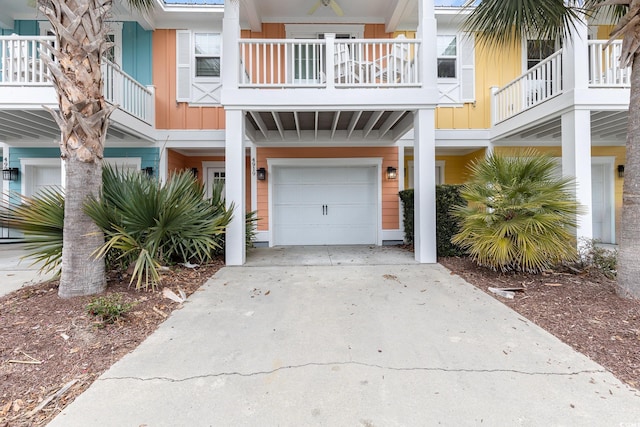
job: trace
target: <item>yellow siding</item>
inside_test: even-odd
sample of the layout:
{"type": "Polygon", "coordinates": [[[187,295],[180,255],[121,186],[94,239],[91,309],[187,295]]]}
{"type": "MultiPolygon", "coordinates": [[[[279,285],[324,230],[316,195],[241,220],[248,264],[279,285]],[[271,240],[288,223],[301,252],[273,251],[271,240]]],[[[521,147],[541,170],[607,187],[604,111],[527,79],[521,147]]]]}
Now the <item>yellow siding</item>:
{"type": "Polygon", "coordinates": [[[520,44],[509,49],[503,48],[487,48],[476,45],[475,54],[475,83],[476,103],[466,103],[461,107],[437,107],[436,112],[436,129],[480,129],[491,128],[491,86],[502,87],[522,73],[522,54],[520,44]]]}

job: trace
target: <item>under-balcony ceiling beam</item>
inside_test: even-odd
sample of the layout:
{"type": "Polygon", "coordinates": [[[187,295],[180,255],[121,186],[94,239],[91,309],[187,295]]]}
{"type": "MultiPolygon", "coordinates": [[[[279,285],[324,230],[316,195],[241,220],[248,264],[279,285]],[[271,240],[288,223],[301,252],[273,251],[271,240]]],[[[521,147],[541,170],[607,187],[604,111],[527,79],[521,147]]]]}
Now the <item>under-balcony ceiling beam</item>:
{"type": "Polygon", "coordinates": [[[260,115],[260,114],[253,111],[248,112],[250,113],[255,122],[258,127],[258,128],[265,138],[267,140],[269,139],[268,134],[268,129],[266,125],[260,115]]]}
{"type": "Polygon", "coordinates": [[[354,112],[348,127],[347,138],[348,139],[350,138],[363,112],[361,109],[360,111],[356,111],[354,112]]]}
{"type": "Polygon", "coordinates": [[[9,30],[14,29],[15,24],[14,23],[14,19],[7,15],[3,13],[0,13],[0,28],[9,30]]]}
{"type": "Polygon", "coordinates": [[[407,6],[410,0],[397,0],[391,3],[390,13],[387,19],[385,19],[385,32],[390,33],[395,32],[405,12],[407,6]]]}
{"type": "Polygon", "coordinates": [[[535,126],[524,132],[520,134],[521,140],[532,136],[538,135],[538,134],[547,130],[557,128],[561,124],[557,121],[552,121],[547,123],[535,126]]]}
{"type": "Polygon", "coordinates": [[[57,124],[54,120],[50,113],[46,111],[43,111],[43,114],[39,114],[37,111],[23,110],[22,113],[29,116],[36,118],[41,121],[50,124],[52,128],[59,129],[59,128],[57,124]]]}
{"type": "Polygon", "coordinates": [[[298,112],[296,111],[294,111],[294,119],[296,131],[297,132],[298,140],[301,140],[301,130],[300,125],[298,112]]]}
{"type": "Polygon", "coordinates": [[[373,129],[380,118],[384,113],[384,110],[380,110],[373,113],[363,130],[363,138],[366,138],[373,129]]]}
{"type": "Polygon", "coordinates": [[[393,128],[393,140],[397,140],[404,136],[409,130],[413,128],[414,124],[414,112],[410,112],[393,128]]]}
{"type": "Polygon", "coordinates": [[[616,129],[616,133],[620,127],[625,127],[628,121],[628,120],[625,116],[624,118],[620,118],[598,126],[591,126],[592,133],[597,134],[604,134],[612,129],[616,129]]]}
{"type": "Polygon", "coordinates": [[[318,138],[318,134],[319,118],[319,111],[316,111],[315,114],[314,126],[315,134],[315,140],[319,139],[318,138]]]}
{"type": "MultiPolygon", "coordinates": [[[[38,137],[44,134],[54,137],[60,137],[58,125],[41,127],[43,126],[42,120],[35,121],[27,119],[20,115],[15,113],[8,110],[5,110],[2,115],[11,117],[11,124],[19,124],[25,126],[29,129],[33,129],[36,122],[39,126],[38,127],[42,128],[42,132],[34,134],[38,136],[38,137]]],[[[29,133],[27,131],[25,134],[29,133]]]]}
{"type": "Polygon", "coordinates": [[[125,135],[124,133],[117,130],[111,126],[108,129],[107,134],[117,138],[124,141],[125,135]]]}
{"type": "Polygon", "coordinates": [[[382,139],[389,131],[400,119],[405,113],[405,111],[394,111],[385,121],[382,125],[380,129],[378,139],[382,139]]]}
{"type": "Polygon", "coordinates": [[[0,135],[1,135],[6,138],[7,137],[11,137],[17,139],[22,139],[24,135],[22,132],[11,131],[0,124],[0,135]]]}
{"type": "Polygon", "coordinates": [[[280,116],[278,112],[272,111],[272,116],[276,125],[278,131],[280,135],[283,140],[285,139],[284,131],[282,123],[280,116]]]}
{"type": "Polygon", "coordinates": [[[27,136],[33,138],[39,138],[42,136],[25,130],[25,126],[21,127],[12,120],[0,117],[0,127],[6,130],[11,133],[15,136],[22,138],[23,136],[27,136]]]}
{"type": "Polygon", "coordinates": [[[334,117],[332,125],[331,134],[331,139],[333,140],[335,135],[339,119],[340,115],[340,111],[339,110],[334,113],[334,117]]]}
{"type": "Polygon", "coordinates": [[[248,21],[250,26],[251,30],[255,32],[262,32],[262,24],[257,10],[256,5],[254,0],[242,0],[242,4],[247,14],[248,21]]]}

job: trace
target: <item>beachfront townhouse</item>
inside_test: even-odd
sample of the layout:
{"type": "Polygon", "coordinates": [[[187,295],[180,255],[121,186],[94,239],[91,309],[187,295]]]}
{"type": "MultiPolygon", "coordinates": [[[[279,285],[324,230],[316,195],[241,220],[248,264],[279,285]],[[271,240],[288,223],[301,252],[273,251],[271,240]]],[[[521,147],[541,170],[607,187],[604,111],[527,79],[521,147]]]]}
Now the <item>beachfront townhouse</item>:
{"type": "MultiPolygon", "coordinates": [[[[210,192],[213,184],[223,180],[227,199],[240,212],[256,210],[258,218],[256,241],[266,245],[381,245],[404,240],[398,190],[414,187],[416,196],[416,261],[435,262],[435,185],[465,182],[468,164],[494,150],[516,156],[523,147],[533,147],[558,157],[558,173],[577,177],[576,196],[585,207],[576,234],[614,244],[620,210],[630,72],[617,66],[619,43],[606,44],[610,23],[595,17],[578,26],[571,39],[562,43],[533,37],[512,48],[495,49],[479,46],[474,35],[460,30],[464,15],[457,0],[196,0],[159,1],[149,14],[132,13],[124,3],[115,3],[109,36],[113,44],[103,63],[105,99],[119,106],[112,116],[104,160],[125,168],[139,169],[165,180],[174,170],[191,170],[210,192]]],[[[0,140],[7,177],[3,187],[29,195],[46,185],[64,184],[57,144],[59,131],[44,106],[55,108],[55,97],[40,57],[56,40],[43,16],[27,5],[1,0],[0,140]]],[[[244,264],[244,215],[238,214],[228,229],[226,256],[228,265],[244,264]]]]}

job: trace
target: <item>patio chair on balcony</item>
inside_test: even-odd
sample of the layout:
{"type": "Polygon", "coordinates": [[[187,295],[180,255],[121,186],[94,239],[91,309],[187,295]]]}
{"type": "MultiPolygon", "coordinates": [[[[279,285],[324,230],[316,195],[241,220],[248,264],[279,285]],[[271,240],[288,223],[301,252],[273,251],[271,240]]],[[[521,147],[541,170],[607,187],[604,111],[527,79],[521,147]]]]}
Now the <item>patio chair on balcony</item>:
{"type": "Polygon", "coordinates": [[[334,67],[335,83],[345,83],[350,84],[361,83],[367,67],[369,65],[357,60],[352,56],[346,44],[342,43],[337,43],[335,47],[334,62],[334,67]]]}
{"type": "Polygon", "coordinates": [[[412,64],[411,51],[410,45],[401,41],[407,38],[401,34],[395,39],[397,42],[389,49],[389,53],[377,59],[373,64],[373,73],[376,80],[380,83],[406,83],[410,82],[410,72],[412,64]]]}

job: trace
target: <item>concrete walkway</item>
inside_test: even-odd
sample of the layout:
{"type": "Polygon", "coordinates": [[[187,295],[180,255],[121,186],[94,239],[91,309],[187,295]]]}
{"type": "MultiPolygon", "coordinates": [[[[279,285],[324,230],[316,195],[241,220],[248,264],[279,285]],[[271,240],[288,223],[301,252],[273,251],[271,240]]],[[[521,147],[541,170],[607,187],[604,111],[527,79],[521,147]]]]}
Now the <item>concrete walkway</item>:
{"type": "MultiPolygon", "coordinates": [[[[603,426],[639,425],[640,419],[640,396],[598,365],[439,265],[414,264],[411,254],[396,252],[394,264],[368,264],[363,251],[348,265],[285,265],[287,257],[274,255],[278,266],[264,266],[266,254],[257,250],[245,267],[225,267],[137,349],[117,363],[49,424],[53,427],[86,426],[413,426],[443,425],[458,426],[603,426]]],[[[313,257],[326,261],[328,248],[300,249],[299,259],[313,257]]]]}
{"type": "Polygon", "coordinates": [[[53,274],[47,274],[41,275],[38,271],[40,266],[33,266],[31,259],[21,259],[26,253],[23,244],[9,243],[5,244],[0,244],[0,296],[5,295],[24,286],[27,286],[39,283],[52,278],[53,274]]]}

